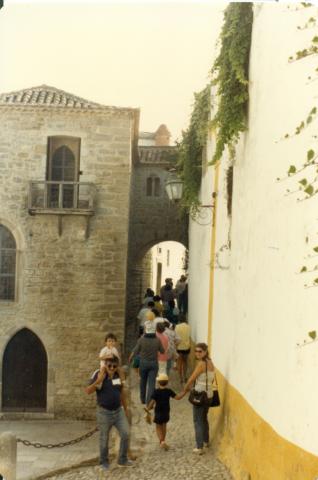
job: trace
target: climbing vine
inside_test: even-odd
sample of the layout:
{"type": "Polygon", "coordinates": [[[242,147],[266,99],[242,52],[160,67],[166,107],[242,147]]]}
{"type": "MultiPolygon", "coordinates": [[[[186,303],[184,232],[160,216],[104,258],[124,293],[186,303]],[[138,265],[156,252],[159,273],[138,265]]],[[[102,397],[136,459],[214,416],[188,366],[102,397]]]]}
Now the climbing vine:
{"type": "MultiPolygon", "coordinates": [[[[292,178],[297,181],[296,187],[286,189],[286,195],[292,195],[297,194],[297,202],[307,201],[318,194],[318,150],[311,145],[304,154],[304,158],[300,164],[290,164],[286,176],[282,178],[278,178],[278,182],[292,178]]],[[[306,280],[305,288],[318,287],[318,264],[314,265],[312,264],[317,256],[318,252],[318,245],[311,245],[309,254],[306,257],[306,263],[310,263],[300,267],[298,273],[306,276],[309,274],[314,275],[311,281],[306,280]]],[[[311,127],[313,123],[317,120],[318,113],[318,109],[316,105],[312,105],[312,107],[292,133],[285,133],[284,140],[301,134],[305,130],[311,127]]],[[[318,35],[313,35],[310,45],[306,48],[300,50],[288,59],[290,63],[303,60],[305,58],[318,54],[318,35]]],[[[317,28],[317,19],[312,15],[305,24],[297,27],[298,30],[313,29],[317,28]]],[[[318,69],[317,67],[314,72],[309,75],[307,79],[309,83],[317,79],[318,69]]],[[[313,5],[307,3],[303,3],[296,9],[303,8],[309,8],[313,5]]],[[[312,134],[312,143],[318,139],[317,134],[312,134]]],[[[306,245],[310,239],[306,236],[306,245]]]]}
{"type": "Polygon", "coordinates": [[[202,156],[203,150],[206,145],[210,111],[210,83],[201,91],[194,94],[194,105],[190,120],[190,124],[187,130],[182,132],[182,139],[178,146],[178,169],[182,178],[184,183],[182,204],[186,209],[195,211],[197,206],[199,205],[198,194],[201,182],[202,168],[202,156]]]}
{"type": "Polygon", "coordinates": [[[226,146],[233,147],[237,142],[241,133],[247,129],[248,91],[248,80],[249,58],[250,51],[253,16],[253,4],[240,2],[238,3],[230,3],[225,11],[224,18],[224,22],[220,37],[221,45],[220,53],[215,62],[211,72],[213,79],[212,83],[217,86],[218,104],[217,111],[212,121],[212,125],[216,130],[216,146],[214,155],[211,163],[214,163],[220,159],[226,146]]]}
{"type": "Polygon", "coordinates": [[[182,139],[178,146],[178,167],[179,173],[184,182],[183,206],[192,212],[196,212],[200,204],[198,197],[201,182],[202,168],[202,153],[207,141],[207,134],[210,127],[214,127],[216,134],[216,149],[211,164],[220,159],[226,146],[230,149],[233,157],[234,147],[241,133],[247,129],[248,77],[249,58],[253,16],[252,3],[238,3],[230,3],[225,10],[223,26],[220,37],[220,52],[211,70],[210,80],[205,88],[200,92],[195,94],[195,101],[188,129],[182,133],[182,139]],[[211,93],[211,85],[217,86],[218,106],[214,118],[210,121],[211,93]]]}

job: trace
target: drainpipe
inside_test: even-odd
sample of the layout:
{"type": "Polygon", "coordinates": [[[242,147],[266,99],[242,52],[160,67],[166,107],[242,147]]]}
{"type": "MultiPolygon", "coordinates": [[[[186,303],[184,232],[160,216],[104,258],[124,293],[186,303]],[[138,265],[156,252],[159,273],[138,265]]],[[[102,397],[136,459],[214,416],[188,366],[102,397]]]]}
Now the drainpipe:
{"type": "Polygon", "coordinates": [[[210,266],[209,289],[209,295],[208,318],[208,347],[211,355],[212,339],[212,327],[213,319],[214,297],[215,275],[215,261],[216,239],[216,226],[217,216],[218,194],[219,173],[220,167],[220,161],[218,161],[215,166],[214,177],[214,184],[213,191],[214,201],[213,205],[211,234],[210,255],[210,266]]]}

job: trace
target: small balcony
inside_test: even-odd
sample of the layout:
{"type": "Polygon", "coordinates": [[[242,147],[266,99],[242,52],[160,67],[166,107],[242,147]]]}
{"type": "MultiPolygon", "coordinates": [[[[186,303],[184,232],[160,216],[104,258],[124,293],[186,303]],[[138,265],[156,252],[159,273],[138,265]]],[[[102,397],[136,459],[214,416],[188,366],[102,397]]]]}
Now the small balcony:
{"type": "Polygon", "coordinates": [[[31,181],[29,186],[28,207],[30,215],[39,214],[72,215],[85,215],[89,216],[94,215],[94,207],[95,185],[91,183],[85,182],[51,181],[31,181]]]}

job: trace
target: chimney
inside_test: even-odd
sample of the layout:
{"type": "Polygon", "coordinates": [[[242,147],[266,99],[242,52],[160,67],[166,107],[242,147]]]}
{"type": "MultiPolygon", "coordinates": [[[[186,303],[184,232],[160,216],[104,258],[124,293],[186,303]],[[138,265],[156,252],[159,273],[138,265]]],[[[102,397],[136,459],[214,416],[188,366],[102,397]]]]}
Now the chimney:
{"type": "Polygon", "coordinates": [[[161,124],[155,133],[155,146],[169,146],[170,142],[170,139],[171,135],[165,124],[161,124]]]}

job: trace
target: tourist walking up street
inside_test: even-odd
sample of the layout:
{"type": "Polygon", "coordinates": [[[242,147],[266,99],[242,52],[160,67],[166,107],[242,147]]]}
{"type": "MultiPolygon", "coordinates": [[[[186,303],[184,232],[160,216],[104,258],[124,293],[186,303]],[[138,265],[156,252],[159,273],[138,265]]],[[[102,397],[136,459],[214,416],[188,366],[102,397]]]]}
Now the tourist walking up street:
{"type": "Polygon", "coordinates": [[[147,305],[143,305],[137,315],[137,319],[139,320],[139,335],[142,335],[144,332],[144,324],[147,319],[147,314],[153,309],[155,305],[153,301],[151,300],[149,301],[148,301],[147,305]]]}
{"type": "Polygon", "coordinates": [[[167,361],[167,374],[169,375],[170,370],[177,360],[177,346],[180,341],[180,337],[176,334],[175,329],[175,325],[171,324],[170,323],[167,319],[165,319],[164,324],[165,328],[164,333],[168,338],[167,361]]]}
{"type": "Polygon", "coordinates": [[[177,324],[175,328],[176,334],[179,340],[177,347],[177,351],[178,355],[177,364],[178,373],[179,373],[180,382],[185,382],[187,378],[187,368],[188,356],[190,352],[190,327],[187,322],[187,320],[184,314],[180,314],[179,319],[179,324],[177,324]]]}
{"type": "Polygon", "coordinates": [[[186,280],[187,282],[187,279],[185,275],[181,275],[180,279],[177,282],[175,288],[175,293],[179,310],[182,312],[184,312],[184,295],[183,295],[187,285],[186,280]]]}
{"type": "Polygon", "coordinates": [[[169,344],[169,339],[167,335],[165,333],[165,326],[163,322],[161,323],[157,323],[156,328],[156,335],[157,337],[160,341],[164,349],[164,353],[158,352],[158,356],[159,376],[162,372],[162,374],[166,374],[167,372],[168,350],[169,344]]]}
{"type": "Polygon", "coordinates": [[[101,467],[105,470],[109,470],[109,457],[108,453],[109,449],[109,435],[110,431],[113,426],[117,429],[120,436],[120,445],[117,464],[120,466],[127,467],[134,465],[127,457],[129,442],[129,426],[127,418],[127,404],[123,386],[118,371],[118,357],[114,356],[112,358],[108,358],[103,368],[95,373],[88,387],[86,387],[86,393],[91,394],[96,392],[97,400],[97,422],[100,434],[100,461],[101,467]]]}
{"type": "Polygon", "coordinates": [[[143,303],[146,307],[147,306],[149,301],[154,301],[154,292],[151,288],[147,288],[144,296],[143,303]]]}
{"type": "Polygon", "coordinates": [[[170,278],[166,278],[168,279],[165,279],[165,285],[162,286],[160,290],[160,296],[165,310],[168,306],[168,302],[175,299],[175,295],[170,278]]]}
{"type": "Polygon", "coordinates": [[[146,321],[145,326],[145,334],[138,339],[137,343],[129,357],[129,363],[135,355],[138,355],[140,359],[139,367],[140,381],[140,399],[142,404],[146,405],[150,400],[155,387],[156,377],[158,373],[158,352],[164,353],[164,348],[156,335],[155,331],[154,322],[150,323],[146,321]]]}
{"type": "MultiPolygon", "coordinates": [[[[195,368],[184,387],[184,394],[190,390],[192,386],[196,391],[200,392],[207,391],[207,398],[212,398],[213,393],[212,386],[215,374],[215,368],[209,356],[208,347],[205,343],[197,343],[195,347],[195,355],[198,361],[198,363],[195,368]]],[[[209,407],[206,403],[202,405],[193,405],[193,419],[194,425],[196,446],[193,451],[195,453],[200,455],[204,453],[203,448],[209,446],[209,432],[208,413],[209,407]]]]}

